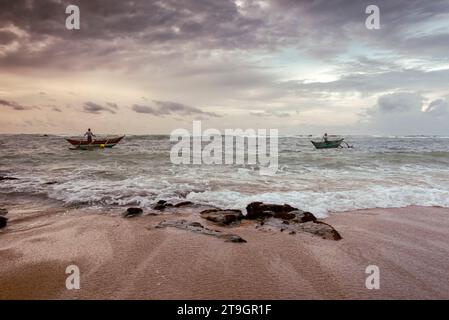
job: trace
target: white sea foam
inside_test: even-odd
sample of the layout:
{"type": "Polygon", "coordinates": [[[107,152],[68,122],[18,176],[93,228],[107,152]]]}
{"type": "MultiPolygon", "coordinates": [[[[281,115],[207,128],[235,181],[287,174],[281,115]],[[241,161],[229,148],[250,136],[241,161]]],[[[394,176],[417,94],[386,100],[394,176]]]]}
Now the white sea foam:
{"type": "Polygon", "coordinates": [[[325,217],[330,213],[342,212],[360,209],[379,208],[389,208],[404,207],[412,205],[423,206],[438,206],[449,207],[449,190],[429,189],[414,187],[392,187],[388,188],[380,187],[375,187],[369,189],[332,192],[313,192],[309,191],[301,192],[267,193],[250,195],[246,195],[233,191],[221,191],[213,192],[209,191],[201,193],[192,193],[188,195],[187,199],[196,202],[215,205],[219,207],[234,209],[245,209],[246,205],[255,201],[260,201],[277,204],[289,204],[300,209],[312,212],[321,218],[325,217]]]}

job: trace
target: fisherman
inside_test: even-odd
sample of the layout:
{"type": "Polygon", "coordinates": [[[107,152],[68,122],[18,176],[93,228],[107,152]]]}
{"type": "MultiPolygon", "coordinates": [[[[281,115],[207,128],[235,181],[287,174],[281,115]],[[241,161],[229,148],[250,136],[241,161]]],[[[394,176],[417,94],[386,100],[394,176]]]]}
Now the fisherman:
{"type": "Polygon", "coordinates": [[[328,135],[329,134],[325,133],[322,139],[325,141],[323,142],[328,142],[328,135]]]}
{"type": "Polygon", "coordinates": [[[92,143],[92,137],[96,137],[95,136],[92,132],[90,128],[88,128],[88,131],[83,135],[86,136],[87,136],[87,141],[89,144],[92,143]]]}

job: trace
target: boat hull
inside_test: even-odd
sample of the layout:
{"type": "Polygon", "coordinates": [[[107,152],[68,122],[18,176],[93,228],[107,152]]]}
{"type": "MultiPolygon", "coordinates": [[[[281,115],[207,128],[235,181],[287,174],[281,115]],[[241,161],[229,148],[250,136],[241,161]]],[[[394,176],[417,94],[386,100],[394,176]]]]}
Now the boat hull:
{"type": "Polygon", "coordinates": [[[70,139],[66,139],[73,147],[73,149],[89,150],[97,148],[111,148],[121,141],[124,137],[125,136],[121,136],[121,137],[111,139],[97,140],[93,140],[90,144],[88,141],[84,140],[70,139]]]}
{"type": "Polygon", "coordinates": [[[336,148],[340,147],[344,139],[340,139],[336,140],[320,141],[311,141],[311,142],[315,147],[317,149],[329,149],[336,148]]]}

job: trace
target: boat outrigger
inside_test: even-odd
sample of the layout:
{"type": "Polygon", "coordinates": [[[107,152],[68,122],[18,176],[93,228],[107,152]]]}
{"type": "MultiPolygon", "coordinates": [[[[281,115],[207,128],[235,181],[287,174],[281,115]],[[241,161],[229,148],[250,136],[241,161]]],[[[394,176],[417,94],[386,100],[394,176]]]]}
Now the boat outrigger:
{"type": "Polygon", "coordinates": [[[121,141],[124,137],[125,136],[120,136],[122,137],[99,140],[93,140],[90,144],[87,140],[67,139],[66,140],[73,146],[72,150],[90,150],[96,148],[111,148],[121,141]]]}
{"type": "Polygon", "coordinates": [[[339,138],[341,139],[322,141],[313,141],[312,139],[311,143],[315,146],[316,149],[324,149],[339,148],[339,147],[343,148],[342,144],[344,143],[349,148],[353,147],[349,145],[344,141],[344,138],[339,138]]]}

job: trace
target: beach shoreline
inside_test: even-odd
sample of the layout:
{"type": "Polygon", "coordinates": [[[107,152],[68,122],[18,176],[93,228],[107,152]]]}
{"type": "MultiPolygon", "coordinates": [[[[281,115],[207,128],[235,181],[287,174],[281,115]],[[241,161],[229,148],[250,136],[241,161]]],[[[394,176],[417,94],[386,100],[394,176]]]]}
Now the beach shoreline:
{"type": "Polygon", "coordinates": [[[1,282],[0,299],[449,299],[449,285],[446,280],[449,261],[449,209],[434,207],[408,207],[395,209],[372,209],[334,214],[323,220],[334,227],[344,239],[338,241],[326,240],[306,233],[288,234],[284,232],[257,229],[250,222],[244,221],[236,227],[218,227],[190,212],[172,214],[148,215],[127,219],[117,216],[86,213],[81,210],[46,209],[24,218],[11,217],[7,228],[0,231],[0,276],[1,282]],[[180,219],[200,223],[207,227],[237,234],[248,242],[234,243],[174,228],[155,228],[160,222],[180,219]],[[68,265],[77,265],[80,270],[80,290],[67,290],[65,284],[68,276],[65,272],[68,265]],[[377,265],[380,271],[380,290],[368,290],[365,286],[368,265],[377,265]]]}

